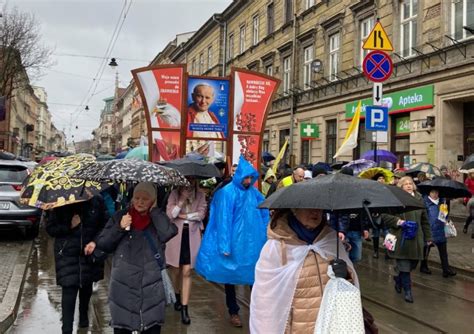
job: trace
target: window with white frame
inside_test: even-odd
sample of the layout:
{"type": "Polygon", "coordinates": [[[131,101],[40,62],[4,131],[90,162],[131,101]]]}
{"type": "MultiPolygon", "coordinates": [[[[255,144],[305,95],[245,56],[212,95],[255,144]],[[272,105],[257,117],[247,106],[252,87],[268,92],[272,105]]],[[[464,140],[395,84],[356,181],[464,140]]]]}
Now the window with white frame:
{"type": "Polygon", "coordinates": [[[202,52],[199,56],[199,74],[202,74],[204,71],[204,55],[202,52]]]}
{"type": "Polygon", "coordinates": [[[309,89],[311,84],[312,79],[311,64],[313,60],[313,54],[314,50],[312,45],[305,48],[304,49],[304,54],[303,75],[303,83],[304,89],[309,89]]]}
{"type": "Polygon", "coordinates": [[[374,26],[374,19],[375,18],[371,17],[365,19],[360,22],[360,47],[361,51],[360,56],[360,61],[361,67],[365,57],[369,52],[371,50],[366,50],[362,49],[362,47],[373,28],[374,26]]]}
{"type": "Polygon", "coordinates": [[[412,48],[416,46],[417,26],[418,0],[404,0],[401,4],[401,43],[400,52],[403,57],[413,56],[415,53],[412,48]]]}
{"type": "Polygon", "coordinates": [[[257,45],[259,42],[259,16],[257,15],[253,17],[253,45],[257,45]]]}
{"type": "Polygon", "coordinates": [[[265,73],[270,76],[273,76],[273,65],[267,65],[265,69],[265,73]]]}
{"type": "Polygon", "coordinates": [[[305,10],[310,8],[314,5],[315,1],[313,0],[305,0],[305,10]]]}
{"type": "Polygon", "coordinates": [[[329,37],[329,80],[333,81],[337,80],[336,74],[338,73],[339,52],[340,50],[340,35],[339,33],[335,33],[329,37]]]}
{"type": "Polygon", "coordinates": [[[246,29],[245,25],[244,25],[240,27],[240,40],[239,49],[240,53],[244,53],[245,51],[245,43],[246,33],[246,29]]]}
{"type": "Polygon", "coordinates": [[[452,2],[452,10],[451,29],[453,38],[457,40],[461,40],[472,36],[474,35],[463,27],[474,29],[474,1],[470,0],[457,0],[452,2]]]}
{"type": "Polygon", "coordinates": [[[232,34],[229,35],[228,52],[228,59],[230,59],[234,58],[234,35],[232,34]]]}
{"type": "Polygon", "coordinates": [[[207,68],[208,70],[212,68],[212,60],[213,62],[212,55],[212,46],[209,46],[207,52],[207,68]]]}
{"type": "Polygon", "coordinates": [[[291,57],[285,57],[283,63],[283,91],[284,93],[288,93],[290,88],[291,64],[291,57]]]}

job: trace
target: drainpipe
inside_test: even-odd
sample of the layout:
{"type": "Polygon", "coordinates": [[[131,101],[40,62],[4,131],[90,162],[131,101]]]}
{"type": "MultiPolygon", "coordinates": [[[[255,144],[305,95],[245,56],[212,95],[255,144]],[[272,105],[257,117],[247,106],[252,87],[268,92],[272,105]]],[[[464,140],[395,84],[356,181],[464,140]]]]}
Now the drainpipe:
{"type": "Polygon", "coordinates": [[[296,71],[297,67],[296,54],[296,47],[297,25],[297,19],[296,8],[294,8],[293,29],[292,57],[292,70],[291,98],[290,124],[290,137],[289,142],[290,162],[290,166],[293,167],[296,165],[296,158],[294,152],[293,138],[294,136],[294,127],[295,117],[297,106],[295,91],[296,86],[296,71]]]}
{"type": "Polygon", "coordinates": [[[227,42],[227,22],[225,19],[223,22],[220,20],[216,18],[216,14],[215,13],[212,17],[212,19],[222,27],[223,27],[223,48],[222,67],[222,76],[226,76],[226,66],[227,42]]]}

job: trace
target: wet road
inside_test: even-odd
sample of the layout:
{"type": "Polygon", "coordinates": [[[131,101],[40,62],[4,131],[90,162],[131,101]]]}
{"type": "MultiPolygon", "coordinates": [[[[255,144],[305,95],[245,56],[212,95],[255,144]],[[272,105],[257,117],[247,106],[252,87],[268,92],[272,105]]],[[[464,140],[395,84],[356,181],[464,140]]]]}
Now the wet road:
{"type": "MultiPolygon", "coordinates": [[[[34,248],[30,260],[30,267],[28,271],[20,307],[16,321],[7,333],[16,334],[61,333],[61,322],[60,318],[61,310],[61,289],[56,285],[53,252],[53,240],[41,231],[39,238],[35,240],[34,248]]],[[[195,276],[189,312],[193,323],[189,326],[182,325],[180,321],[180,313],[171,308],[167,308],[166,324],[161,332],[165,334],[204,333],[209,334],[218,333],[235,334],[248,332],[248,326],[241,329],[232,327],[228,322],[228,315],[225,306],[225,296],[222,289],[205,281],[195,276]]],[[[99,283],[99,290],[93,294],[89,316],[91,325],[88,330],[79,329],[76,333],[113,333],[112,329],[107,325],[110,318],[107,302],[107,294],[106,279],[99,283]]],[[[248,310],[242,306],[241,315],[243,319],[248,319],[248,310]]],[[[78,321],[76,312],[75,326],[78,321]]]]}

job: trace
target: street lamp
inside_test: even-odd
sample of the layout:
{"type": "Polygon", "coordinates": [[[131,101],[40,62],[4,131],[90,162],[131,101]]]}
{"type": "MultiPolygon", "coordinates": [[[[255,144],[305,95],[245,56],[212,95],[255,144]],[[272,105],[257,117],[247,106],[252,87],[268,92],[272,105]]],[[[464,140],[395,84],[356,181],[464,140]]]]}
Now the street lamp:
{"type": "Polygon", "coordinates": [[[85,111],[89,111],[89,108],[87,104],[85,107],[85,111]]]}
{"type": "Polygon", "coordinates": [[[118,65],[116,61],[116,58],[111,58],[111,60],[109,64],[107,64],[113,68],[117,67],[118,65]]]}

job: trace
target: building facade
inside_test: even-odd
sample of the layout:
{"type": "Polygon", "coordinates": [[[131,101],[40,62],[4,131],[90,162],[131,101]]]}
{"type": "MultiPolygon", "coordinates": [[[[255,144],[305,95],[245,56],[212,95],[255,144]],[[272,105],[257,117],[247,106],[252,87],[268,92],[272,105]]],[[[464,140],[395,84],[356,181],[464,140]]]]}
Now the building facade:
{"type": "Polygon", "coordinates": [[[97,144],[97,149],[96,153],[105,154],[114,154],[115,150],[115,140],[114,135],[113,124],[114,97],[104,98],[103,100],[105,104],[100,116],[100,124],[98,128],[94,130],[97,134],[98,141],[97,144]]]}
{"type": "MultiPolygon", "coordinates": [[[[186,63],[188,72],[195,75],[228,75],[231,66],[247,68],[277,77],[282,82],[266,123],[264,149],[276,155],[286,139],[290,138],[290,153],[295,164],[321,161],[334,162],[333,156],[343,140],[351,120],[355,102],[362,99],[365,105],[371,104],[373,84],[362,75],[362,63],[367,51],[362,50],[362,45],[379,18],[394,47],[394,52],[389,52],[394,64],[394,70],[390,79],[384,83],[384,102],[390,109],[388,137],[386,143],[378,143],[378,148],[388,149],[398,155],[400,166],[426,161],[456,170],[467,155],[474,153],[474,115],[470,110],[474,105],[474,82],[471,78],[474,70],[474,5],[468,0],[449,1],[435,0],[343,0],[337,1],[303,0],[235,0],[222,13],[213,16],[184,44],[174,50],[170,57],[172,63],[186,63]],[[300,133],[302,123],[317,124],[319,140],[302,140],[300,133]]],[[[373,145],[362,121],[359,130],[359,144],[353,154],[337,158],[341,160],[356,159],[373,145]]]]}

